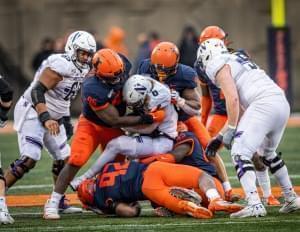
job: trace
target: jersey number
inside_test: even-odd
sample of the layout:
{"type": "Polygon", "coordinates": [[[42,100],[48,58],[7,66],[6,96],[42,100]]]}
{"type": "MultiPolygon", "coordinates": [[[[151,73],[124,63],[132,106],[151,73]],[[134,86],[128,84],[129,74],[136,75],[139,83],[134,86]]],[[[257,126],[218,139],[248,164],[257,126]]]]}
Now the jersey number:
{"type": "Polygon", "coordinates": [[[235,54],[237,57],[236,61],[240,63],[242,65],[248,70],[253,69],[257,69],[258,67],[255,63],[250,60],[248,56],[240,52],[236,53],[238,54],[235,54]]]}
{"type": "Polygon", "coordinates": [[[122,163],[114,163],[106,165],[104,169],[103,168],[103,173],[100,180],[99,185],[101,187],[109,187],[114,186],[115,182],[115,178],[119,176],[120,175],[124,175],[128,172],[127,171],[129,165],[129,161],[128,163],[120,164],[122,163]],[[115,170],[115,171],[110,172],[106,172],[106,170],[111,166],[113,166],[115,170]]]}
{"type": "Polygon", "coordinates": [[[81,83],[79,82],[74,82],[71,87],[72,88],[66,88],[65,91],[66,94],[64,98],[65,101],[69,101],[69,100],[74,98],[77,94],[78,90],[79,91],[81,83]]]}

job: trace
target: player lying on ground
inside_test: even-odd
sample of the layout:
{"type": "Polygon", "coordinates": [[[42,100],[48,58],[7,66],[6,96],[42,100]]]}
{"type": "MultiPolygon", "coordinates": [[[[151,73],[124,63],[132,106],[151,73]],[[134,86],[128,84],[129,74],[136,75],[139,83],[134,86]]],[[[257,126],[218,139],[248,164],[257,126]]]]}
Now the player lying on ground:
{"type": "Polygon", "coordinates": [[[241,210],[243,206],[238,204],[227,202],[221,199],[213,180],[210,176],[203,171],[194,167],[157,161],[147,165],[133,161],[123,163],[110,163],[105,165],[101,173],[95,178],[87,179],[80,184],[78,188],[78,196],[82,203],[92,208],[98,209],[105,213],[128,217],[139,216],[139,207],[133,203],[142,200],[149,200],[156,204],[164,207],[178,214],[186,214],[196,218],[212,218],[214,213],[218,211],[224,211],[230,213],[241,210]],[[181,187],[189,189],[198,189],[208,198],[209,202],[208,208],[203,207],[189,200],[189,197],[181,199],[179,195],[189,195],[184,191],[174,192],[173,187],[181,187]]]}

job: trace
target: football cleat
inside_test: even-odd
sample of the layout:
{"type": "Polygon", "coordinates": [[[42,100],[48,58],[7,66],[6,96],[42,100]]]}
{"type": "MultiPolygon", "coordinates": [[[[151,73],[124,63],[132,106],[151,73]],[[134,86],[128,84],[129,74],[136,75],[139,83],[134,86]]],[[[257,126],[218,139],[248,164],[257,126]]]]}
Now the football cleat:
{"type": "Polygon", "coordinates": [[[55,220],[60,219],[59,211],[57,202],[53,201],[50,200],[52,199],[48,199],[44,207],[44,211],[43,218],[47,220],[55,220]]]}
{"type": "Polygon", "coordinates": [[[177,198],[177,199],[189,201],[194,203],[195,204],[200,206],[202,201],[202,199],[200,195],[194,191],[192,190],[180,187],[174,187],[170,188],[169,192],[172,196],[177,198]]]}
{"type": "Polygon", "coordinates": [[[168,209],[164,207],[158,207],[154,209],[154,213],[156,216],[163,217],[171,217],[175,215],[173,212],[168,209]]]}
{"type": "Polygon", "coordinates": [[[209,219],[213,217],[213,213],[208,209],[201,206],[199,206],[192,202],[183,200],[179,202],[178,201],[178,205],[185,213],[185,214],[189,215],[195,218],[202,219],[209,219]]]}
{"type": "Polygon", "coordinates": [[[231,202],[236,202],[240,200],[241,198],[242,197],[238,194],[233,193],[232,189],[231,189],[225,192],[225,200],[231,202]]]}
{"type": "Polygon", "coordinates": [[[268,196],[270,197],[262,198],[262,203],[263,201],[264,206],[279,206],[282,204],[272,195],[268,196]]]}
{"type": "Polygon", "coordinates": [[[67,204],[69,203],[66,203],[70,200],[66,199],[65,194],[61,199],[59,203],[59,213],[68,214],[78,213],[82,213],[83,212],[82,208],[71,206],[67,204]]]}
{"type": "Polygon", "coordinates": [[[291,197],[288,198],[290,199],[286,199],[284,204],[279,210],[280,213],[289,213],[294,211],[300,209],[300,198],[295,194],[291,197]]]}
{"type": "Polygon", "coordinates": [[[13,224],[14,222],[14,220],[9,213],[7,207],[5,206],[3,207],[1,207],[0,210],[0,225],[3,224],[13,224]]]}
{"type": "Polygon", "coordinates": [[[220,211],[222,211],[230,213],[236,212],[243,209],[244,207],[244,206],[239,204],[226,201],[220,198],[216,198],[211,201],[208,207],[209,210],[213,212],[220,211]]]}
{"type": "Polygon", "coordinates": [[[246,206],[245,208],[237,212],[230,214],[230,218],[238,218],[255,217],[261,217],[266,216],[267,213],[265,208],[262,203],[258,203],[260,204],[250,205],[246,206]]]}

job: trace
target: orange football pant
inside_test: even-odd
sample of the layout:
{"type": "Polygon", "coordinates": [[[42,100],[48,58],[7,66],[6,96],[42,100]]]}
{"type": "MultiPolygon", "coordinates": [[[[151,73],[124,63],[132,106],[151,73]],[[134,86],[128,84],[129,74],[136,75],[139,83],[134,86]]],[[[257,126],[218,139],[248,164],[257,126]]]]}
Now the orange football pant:
{"type": "MultiPolygon", "coordinates": [[[[145,196],[150,200],[159,205],[167,208],[176,213],[181,214],[185,213],[178,205],[180,200],[170,194],[170,189],[175,186],[180,187],[191,189],[199,189],[199,179],[203,173],[203,171],[195,167],[185,165],[175,164],[157,161],[150,164],[144,172],[144,180],[142,186],[142,191],[145,196]]],[[[205,192],[200,194],[205,195],[205,192]]]]}
{"type": "Polygon", "coordinates": [[[195,134],[203,148],[204,150],[211,138],[208,131],[205,127],[201,121],[200,117],[194,116],[185,121],[184,122],[187,126],[189,131],[193,132],[195,134]]]}
{"type": "Polygon", "coordinates": [[[82,167],[88,160],[99,145],[104,149],[107,143],[114,138],[123,135],[123,131],[118,128],[111,128],[103,126],[98,125],[86,119],[82,114],[79,118],[77,130],[76,131],[71,144],[71,153],[69,158],[68,163],[74,166],[82,167]]]}
{"type": "Polygon", "coordinates": [[[208,122],[207,129],[211,137],[212,137],[216,136],[221,129],[222,129],[225,124],[227,120],[227,116],[225,115],[214,114],[213,116],[212,114],[210,121],[208,122]]]}

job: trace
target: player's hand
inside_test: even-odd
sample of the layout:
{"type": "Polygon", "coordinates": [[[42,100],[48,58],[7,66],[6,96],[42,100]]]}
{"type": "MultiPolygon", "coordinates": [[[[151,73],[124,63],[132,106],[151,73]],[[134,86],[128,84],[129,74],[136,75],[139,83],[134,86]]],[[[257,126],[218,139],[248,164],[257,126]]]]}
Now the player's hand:
{"type": "Polygon", "coordinates": [[[181,98],[179,94],[176,90],[172,89],[171,90],[171,103],[177,105],[178,107],[182,107],[185,103],[185,100],[182,98],[181,98]]]}
{"type": "Polygon", "coordinates": [[[223,143],[225,147],[229,150],[231,149],[233,140],[235,135],[236,129],[235,127],[231,127],[229,126],[227,130],[225,132],[223,136],[223,143]]]}
{"type": "Polygon", "coordinates": [[[219,135],[210,140],[205,150],[206,155],[211,157],[215,157],[215,156],[217,152],[220,148],[222,146],[223,136],[221,134],[217,134],[219,135]]]}
{"type": "Polygon", "coordinates": [[[148,114],[152,115],[154,122],[155,122],[159,123],[163,121],[165,117],[165,111],[161,109],[162,110],[157,110],[148,114]]]}
{"type": "Polygon", "coordinates": [[[49,131],[50,134],[56,136],[58,135],[60,131],[59,129],[59,125],[57,121],[50,119],[48,120],[44,123],[45,128],[49,131]]]}
{"type": "Polygon", "coordinates": [[[141,116],[140,114],[141,120],[141,124],[150,124],[154,123],[154,120],[153,115],[149,114],[142,114],[141,116]]]}

